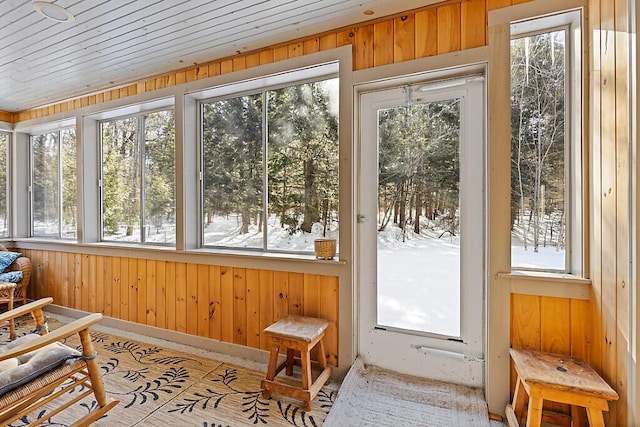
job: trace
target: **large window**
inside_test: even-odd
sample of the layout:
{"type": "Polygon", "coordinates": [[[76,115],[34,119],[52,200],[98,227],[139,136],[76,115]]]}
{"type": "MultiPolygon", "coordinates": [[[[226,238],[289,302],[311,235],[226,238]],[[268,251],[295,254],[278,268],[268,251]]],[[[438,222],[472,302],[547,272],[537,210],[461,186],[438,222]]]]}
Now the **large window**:
{"type": "Polygon", "coordinates": [[[566,272],[579,272],[581,221],[581,110],[577,100],[580,94],[579,77],[579,35],[573,21],[579,22],[579,15],[566,14],[515,25],[512,29],[511,54],[511,142],[512,148],[511,187],[511,218],[512,264],[513,268],[566,272]]]}
{"type": "Polygon", "coordinates": [[[123,241],[154,244],[175,244],[176,239],[175,230],[175,127],[173,110],[162,110],[104,121],[100,122],[100,136],[102,151],[102,239],[106,241],[123,241]]]}
{"type": "Polygon", "coordinates": [[[31,163],[31,202],[32,212],[31,235],[37,237],[75,239],[77,226],[77,189],[76,156],[76,133],[74,127],[45,133],[30,135],[31,163]]]}
{"type": "Polygon", "coordinates": [[[10,134],[4,132],[0,132],[0,237],[8,237],[8,178],[7,180],[8,172],[8,150],[10,138],[10,134]]]}
{"type": "Polygon", "coordinates": [[[291,252],[311,252],[316,237],[338,238],[338,78],[322,80],[263,90],[241,95],[207,100],[200,103],[202,155],[202,196],[203,246],[209,246],[291,252]]]}

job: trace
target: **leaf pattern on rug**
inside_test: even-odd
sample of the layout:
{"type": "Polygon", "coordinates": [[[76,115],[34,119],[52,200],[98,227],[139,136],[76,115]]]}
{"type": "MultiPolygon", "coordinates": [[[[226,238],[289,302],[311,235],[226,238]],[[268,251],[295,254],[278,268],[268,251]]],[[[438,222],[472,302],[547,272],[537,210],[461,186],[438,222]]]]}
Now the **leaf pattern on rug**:
{"type": "Polygon", "coordinates": [[[132,400],[124,408],[128,408],[137,403],[142,406],[148,400],[157,401],[160,397],[160,393],[172,394],[177,390],[181,389],[183,384],[189,377],[188,371],[182,367],[176,368],[172,367],[157,379],[146,383],[131,391],[125,392],[119,392],[109,391],[110,394],[122,396],[132,396],[132,400]]]}
{"type": "Polygon", "coordinates": [[[127,341],[123,342],[113,342],[103,348],[116,354],[128,353],[136,362],[143,364],[152,364],[177,365],[189,361],[200,364],[203,364],[199,361],[192,358],[176,356],[167,356],[151,357],[160,353],[161,353],[163,349],[158,347],[149,347],[145,348],[134,342],[127,341]]]}
{"type": "Polygon", "coordinates": [[[226,391],[220,392],[207,388],[208,395],[198,392],[194,393],[195,398],[185,398],[185,403],[177,403],[175,408],[167,412],[178,412],[182,414],[186,412],[191,412],[200,405],[200,409],[206,409],[210,402],[213,401],[213,408],[216,409],[225,397],[233,395],[241,395],[243,400],[242,407],[242,412],[247,414],[247,419],[254,424],[262,423],[267,424],[266,418],[268,418],[269,402],[261,399],[262,390],[254,391],[244,391],[236,389],[232,385],[238,378],[236,369],[225,369],[224,373],[218,374],[218,379],[212,379],[211,382],[216,383],[220,383],[225,387],[226,391]]]}

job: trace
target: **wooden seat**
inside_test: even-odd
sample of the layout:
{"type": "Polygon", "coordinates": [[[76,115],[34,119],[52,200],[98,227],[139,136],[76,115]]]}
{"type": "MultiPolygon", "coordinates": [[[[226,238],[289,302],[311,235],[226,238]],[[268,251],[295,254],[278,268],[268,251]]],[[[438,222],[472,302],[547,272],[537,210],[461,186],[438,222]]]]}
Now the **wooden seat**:
{"type": "Polygon", "coordinates": [[[261,384],[264,398],[269,398],[272,392],[303,400],[306,410],[310,410],[312,401],[331,375],[331,368],[327,366],[326,355],[324,350],[323,339],[329,322],[323,319],[298,316],[288,316],[267,327],[264,331],[266,336],[269,340],[270,356],[266,377],[261,384]],[[294,364],[300,366],[302,371],[301,378],[301,387],[285,384],[275,380],[276,375],[286,367],[286,375],[292,376],[294,364]],[[314,383],[312,380],[312,365],[310,357],[310,352],[317,344],[319,349],[317,365],[320,373],[314,383]],[[278,356],[281,347],[286,350],[286,359],[278,366],[278,356]],[[296,350],[300,354],[299,358],[295,356],[296,350]]]}
{"type": "MultiPolygon", "coordinates": [[[[510,353],[513,360],[518,377],[512,403],[506,407],[506,414],[510,427],[519,427],[527,403],[525,393],[529,395],[526,422],[527,427],[540,427],[543,417],[543,401],[547,400],[571,405],[571,415],[569,422],[575,425],[580,425],[578,406],[586,408],[590,426],[603,427],[604,423],[602,411],[608,411],[608,401],[618,399],[618,394],[587,364],[581,360],[562,355],[532,351],[511,349],[510,353]]],[[[552,422],[554,419],[545,417],[545,422],[552,422]]]]}

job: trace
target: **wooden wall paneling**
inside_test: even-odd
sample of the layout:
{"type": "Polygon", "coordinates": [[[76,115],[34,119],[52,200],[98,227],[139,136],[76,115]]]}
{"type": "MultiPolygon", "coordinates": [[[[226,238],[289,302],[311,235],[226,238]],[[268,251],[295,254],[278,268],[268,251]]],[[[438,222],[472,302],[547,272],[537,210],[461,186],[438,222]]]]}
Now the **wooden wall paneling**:
{"type": "MultiPolygon", "coordinates": [[[[134,322],[139,322],[138,315],[138,289],[139,281],[138,264],[138,260],[134,258],[130,258],[128,261],[128,284],[129,288],[128,291],[128,320],[134,322]]],[[[143,321],[144,323],[144,319],[139,319],[143,321]]]]}
{"type": "Polygon", "coordinates": [[[166,273],[165,278],[165,289],[166,293],[165,308],[165,316],[166,328],[170,330],[177,330],[176,321],[177,316],[176,314],[177,288],[178,286],[176,270],[176,262],[168,261],[165,266],[166,273]]]}
{"type": "Polygon", "coordinates": [[[94,298],[95,302],[94,309],[90,311],[95,312],[104,313],[105,309],[105,290],[104,292],[105,284],[105,256],[96,256],[95,258],[96,272],[95,279],[94,298]]]}
{"type": "Polygon", "coordinates": [[[217,76],[221,74],[221,66],[220,62],[215,62],[208,65],[208,74],[210,77],[215,76],[217,76]]]}
{"type": "Polygon", "coordinates": [[[179,262],[181,263],[175,263],[175,321],[176,331],[181,332],[187,332],[187,267],[186,263],[179,262]]]}
{"type": "Polygon", "coordinates": [[[627,375],[629,371],[630,350],[632,346],[629,327],[632,319],[629,312],[630,294],[630,275],[631,255],[629,249],[631,245],[630,191],[629,180],[631,176],[629,153],[631,133],[630,128],[630,109],[631,103],[630,92],[631,86],[629,78],[632,66],[629,48],[629,33],[630,3],[624,0],[615,0],[615,52],[616,64],[615,68],[616,116],[616,189],[617,225],[616,234],[617,238],[616,261],[616,351],[617,361],[616,381],[613,385],[619,394],[619,399],[617,403],[616,421],[618,425],[629,425],[628,415],[629,393],[629,379],[627,375]]]}
{"type": "Polygon", "coordinates": [[[191,82],[197,80],[197,68],[190,68],[185,71],[185,82],[191,82]]]}
{"type": "Polygon", "coordinates": [[[122,263],[120,257],[112,257],[111,260],[112,277],[111,278],[111,296],[112,300],[111,309],[111,316],[115,318],[121,318],[121,309],[122,282],[121,267],[122,263]]]}
{"type": "Polygon", "coordinates": [[[238,56],[233,58],[233,71],[240,71],[246,69],[246,58],[243,54],[242,56],[238,56]]]}
{"type": "Polygon", "coordinates": [[[103,306],[103,311],[102,311],[105,316],[112,316],[112,296],[113,276],[113,272],[112,268],[113,262],[114,257],[106,256],[103,259],[103,294],[102,298],[104,299],[103,306]]]}
{"type": "Polygon", "coordinates": [[[587,362],[588,358],[589,324],[589,301],[585,300],[572,299],[570,310],[571,321],[570,325],[571,329],[570,334],[570,355],[581,359],[587,362]]]}
{"type": "Polygon", "coordinates": [[[304,54],[303,47],[303,43],[301,42],[295,42],[288,45],[288,58],[292,58],[301,56],[304,54]]]}
{"type": "Polygon", "coordinates": [[[365,25],[357,30],[355,34],[353,50],[354,50],[354,61],[353,66],[354,70],[358,70],[370,68],[374,65],[374,25],[365,25]]]}
{"type": "Polygon", "coordinates": [[[77,253],[73,255],[74,259],[74,304],[73,308],[81,309],[82,305],[82,254],[77,253]]]}
{"type": "Polygon", "coordinates": [[[393,45],[394,63],[402,62],[415,59],[415,18],[414,14],[407,14],[394,19],[394,47],[393,45]]]}
{"type": "Polygon", "coordinates": [[[320,307],[319,316],[329,321],[330,323],[325,336],[325,351],[327,354],[327,362],[338,367],[338,326],[339,316],[338,318],[339,308],[338,290],[339,285],[337,277],[329,276],[322,276],[320,283],[320,307]]]}
{"type": "Polygon", "coordinates": [[[437,53],[437,12],[435,8],[418,11],[415,15],[415,54],[416,58],[421,58],[436,55],[437,53]]]}
{"type": "Polygon", "coordinates": [[[120,294],[120,319],[126,320],[130,320],[130,312],[129,307],[132,293],[131,288],[132,287],[131,280],[129,274],[129,267],[130,263],[128,258],[120,258],[121,263],[120,270],[121,274],[120,287],[121,287],[120,294]]]}
{"type": "Polygon", "coordinates": [[[161,261],[156,261],[156,293],[155,297],[156,299],[155,303],[156,309],[155,326],[167,329],[166,306],[166,271],[167,261],[161,261]]]}
{"type": "MultiPolygon", "coordinates": [[[[90,276],[89,259],[90,255],[84,253],[81,257],[81,276],[80,298],[79,303],[80,301],[79,309],[84,311],[88,311],[89,303],[89,286],[90,276]]],[[[55,254],[54,253],[50,253],[50,257],[55,254]]],[[[51,271],[48,276],[51,277],[51,271]]]]}
{"type": "Polygon", "coordinates": [[[374,60],[374,66],[379,66],[393,63],[394,56],[393,47],[393,38],[394,32],[393,21],[382,21],[374,24],[374,46],[373,50],[374,60]]]}
{"type": "Polygon", "coordinates": [[[273,305],[274,309],[273,318],[274,322],[288,315],[289,313],[289,305],[288,301],[289,297],[289,281],[288,272],[275,271],[273,275],[274,285],[273,287],[274,291],[274,303],[273,305]]]}
{"type": "Polygon", "coordinates": [[[320,36],[319,45],[321,51],[332,49],[337,47],[337,37],[335,33],[329,33],[331,34],[327,34],[320,36]]]}
{"type": "Polygon", "coordinates": [[[314,38],[305,40],[303,43],[303,49],[304,55],[306,55],[320,51],[320,40],[319,36],[314,38]]]}
{"type": "Polygon", "coordinates": [[[571,322],[570,311],[570,299],[566,298],[546,297],[540,297],[540,315],[541,321],[540,325],[541,339],[541,351],[570,355],[570,326],[571,322]]]}
{"type": "Polygon", "coordinates": [[[288,48],[285,44],[284,46],[280,46],[273,49],[273,58],[274,62],[282,61],[288,59],[288,48]]]}
{"type": "Polygon", "coordinates": [[[57,271],[56,272],[58,290],[59,296],[60,294],[59,300],[62,305],[67,306],[68,302],[68,284],[65,284],[66,274],[66,268],[67,264],[66,262],[67,254],[62,252],[56,252],[56,262],[55,267],[57,271]]]}
{"type": "Polygon", "coordinates": [[[75,255],[72,253],[67,253],[64,260],[66,267],[67,279],[68,283],[67,288],[67,307],[76,307],[75,298],[75,284],[77,280],[75,273],[75,255]]]}
{"type": "Polygon", "coordinates": [[[187,299],[187,333],[197,335],[198,333],[198,320],[199,315],[198,308],[198,268],[197,264],[188,263],[186,266],[186,277],[187,299]]]}
{"type": "Polygon", "coordinates": [[[352,45],[355,36],[355,32],[354,29],[347,29],[339,31],[336,34],[336,47],[339,47],[348,45],[352,45]]]}
{"type": "MultiPolygon", "coordinates": [[[[157,264],[156,260],[146,260],[146,274],[140,272],[144,279],[138,288],[144,288],[144,295],[140,294],[139,297],[139,302],[146,304],[143,306],[145,313],[144,322],[148,325],[153,326],[157,326],[157,318],[158,316],[156,303],[159,292],[157,280],[157,264]]],[[[139,308],[139,316],[140,314],[140,305],[139,308]]]]}
{"type": "Polygon", "coordinates": [[[41,274],[39,278],[40,282],[39,285],[39,294],[42,296],[53,296],[49,287],[48,289],[49,278],[48,280],[49,270],[49,259],[50,253],[47,251],[43,251],[41,257],[41,274]]]}
{"type": "Polygon", "coordinates": [[[234,342],[234,286],[233,269],[229,267],[220,267],[220,293],[221,291],[220,306],[221,332],[221,340],[230,343],[234,342]]]}
{"type": "Polygon", "coordinates": [[[486,4],[486,0],[469,0],[461,3],[461,49],[467,49],[484,46],[486,44],[487,32],[487,25],[486,4]]]}
{"type": "Polygon", "coordinates": [[[47,288],[49,293],[54,299],[54,301],[60,301],[61,297],[58,276],[57,278],[59,272],[55,269],[57,252],[53,252],[49,254],[49,263],[46,288],[47,288]]]}
{"type": "Polygon", "coordinates": [[[259,57],[260,65],[264,65],[266,64],[273,63],[274,61],[274,54],[272,49],[267,49],[259,52],[259,57]]]}
{"type": "Polygon", "coordinates": [[[542,346],[541,327],[541,301],[539,296],[516,294],[511,294],[511,348],[541,351],[542,346]]]}
{"type": "Polygon", "coordinates": [[[220,340],[221,336],[221,272],[219,266],[209,266],[209,275],[210,281],[208,314],[209,318],[209,337],[220,340]]]}
{"type": "Polygon", "coordinates": [[[254,269],[246,269],[246,345],[253,348],[260,348],[260,337],[262,330],[260,327],[260,312],[261,308],[260,299],[260,270],[254,269]]]}
{"type": "Polygon", "coordinates": [[[460,50],[461,42],[461,5],[458,3],[454,3],[438,7],[437,12],[438,27],[437,30],[437,53],[441,54],[460,50]]]}
{"type": "Polygon", "coordinates": [[[146,324],[147,316],[147,306],[146,308],[147,300],[147,264],[148,260],[144,259],[137,259],[136,291],[136,313],[135,311],[136,320],[135,321],[142,324],[146,324]]]}
{"type": "Polygon", "coordinates": [[[261,336],[260,343],[260,348],[267,350],[269,349],[267,340],[262,339],[262,331],[274,322],[274,303],[275,299],[274,292],[274,275],[273,271],[265,270],[260,270],[259,282],[260,284],[260,323],[259,328],[261,336]]]}
{"type": "Polygon", "coordinates": [[[88,296],[88,303],[85,311],[92,312],[92,313],[96,311],[97,301],[96,288],[97,266],[97,255],[89,255],[88,260],[88,270],[89,268],[88,281],[83,285],[87,285],[85,289],[88,296]]]}
{"type": "Polygon", "coordinates": [[[209,337],[209,317],[210,295],[210,285],[209,266],[207,265],[197,264],[197,313],[198,317],[197,322],[197,335],[203,337],[209,337]]]}
{"type": "Polygon", "coordinates": [[[233,72],[233,63],[232,59],[225,59],[220,61],[220,74],[222,75],[233,72]]]}
{"type": "Polygon", "coordinates": [[[245,64],[246,62],[246,68],[252,68],[257,66],[260,64],[259,59],[259,55],[257,52],[253,52],[246,55],[245,64]]]}
{"type": "MultiPolygon", "coordinates": [[[[323,318],[320,311],[320,276],[312,274],[304,274],[303,294],[303,298],[304,316],[323,318]]],[[[318,360],[316,348],[314,348],[311,355],[314,360],[318,360]]]]}
{"type": "Polygon", "coordinates": [[[289,314],[296,315],[304,315],[305,311],[304,306],[304,273],[296,273],[290,272],[288,275],[288,291],[289,314]]]}
{"type": "MultiPolygon", "coordinates": [[[[616,91],[615,32],[615,6],[613,1],[602,1],[600,9],[601,17],[601,28],[605,36],[601,42],[601,80],[602,88],[601,93],[602,111],[607,113],[601,116],[601,146],[602,190],[603,194],[602,205],[602,315],[601,321],[604,335],[602,376],[610,384],[615,384],[617,376],[617,359],[616,285],[617,215],[616,150],[616,91]]],[[[616,405],[612,404],[609,412],[605,416],[608,425],[617,425],[616,416],[616,405]]]]}
{"type": "Polygon", "coordinates": [[[233,268],[233,295],[234,299],[233,304],[233,343],[243,345],[247,345],[247,338],[246,334],[247,326],[246,281],[246,268],[233,268]]]}
{"type": "Polygon", "coordinates": [[[590,260],[592,284],[590,298],[590,340],[589,363],[598,372],[602,373],[602,349],[604,341],[603,329],[601,324],[602,308],[602,204],[603,195],[601,155],[602,139],[601,131],[602,109],[601,82],[602,76],[601,51],[600,10],[599,0],[591,0],[588,9],[588,20],[592,29],[589,39],[591,45],[589,50],[590,54],[591,75],[589,79],[592,85],[590,92],[589,133],[591,144],[590,156],[591,160],[590,170],[592,191],[591,195],[592,211],[590,253],[590,260]]]}

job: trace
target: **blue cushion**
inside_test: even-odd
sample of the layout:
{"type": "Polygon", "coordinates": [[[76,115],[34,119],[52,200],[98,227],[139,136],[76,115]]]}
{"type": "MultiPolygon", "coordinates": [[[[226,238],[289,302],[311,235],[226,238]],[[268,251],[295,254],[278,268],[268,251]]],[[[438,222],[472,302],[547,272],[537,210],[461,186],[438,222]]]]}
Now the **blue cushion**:
{"type": "Polygon", "coordinates": [[[2,282],[19,283],[23,278],[23,272],[18,270],[19,271],[11,271],[4,273],[0,273],[0,282],[2,282]]]}
{"type": "Polygon", "coordinates": [[[14,262],[17,258],[21,256],[21,253],[9,251],[0,251],[0,272],[2,272],[14,262]]]}

